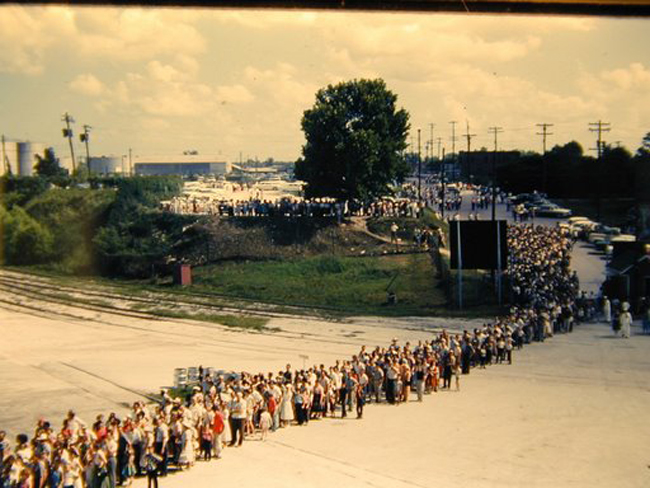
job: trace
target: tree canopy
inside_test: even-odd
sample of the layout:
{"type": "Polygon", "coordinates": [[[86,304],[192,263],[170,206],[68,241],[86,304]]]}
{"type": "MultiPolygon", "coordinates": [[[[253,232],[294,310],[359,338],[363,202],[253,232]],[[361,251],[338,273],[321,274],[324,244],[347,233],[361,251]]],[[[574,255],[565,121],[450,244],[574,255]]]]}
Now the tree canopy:
{"type": "Polygon", "coordinates": [[[396,108],[397,96],[387,89],[382,79],[370,80],[360,79],[327,86],[317,92],[314,106],[304,112],[301,125],[307,139],[302,151],[303,155],[296,163],[295,172],[297,178],[307,183],[305,193],[307,197],[333,197],[341,200],[358,199],[365,200],[390,193],[390,183],[404,179],[410,170],[401,155],[406,147],[406,138],[409,127],[409,115],[405,110],[396,108]]]}
{"type": "Polygon", "coordinates": [[[36,172],[39,176],[50,177],[59,177],[68,175],[68,171],[60,166],[59,160],[56,156],[53,148],[47,148],[44,152],[44,156],[36,155],[37,162],[35,166],[36,172]]]}

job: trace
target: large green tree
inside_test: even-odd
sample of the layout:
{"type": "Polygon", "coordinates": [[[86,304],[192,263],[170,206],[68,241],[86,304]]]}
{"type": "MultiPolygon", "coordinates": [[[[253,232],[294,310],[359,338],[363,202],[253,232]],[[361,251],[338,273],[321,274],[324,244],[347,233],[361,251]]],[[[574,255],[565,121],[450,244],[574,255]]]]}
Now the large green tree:
{"type": "Polygon", "coordinates": [[[397,96],[387,89],[385,82],[381,79],[371,80],[362,79],[342,83],[319,90],[313,107],[305,111],[302,120],[302,127],[307,141],[303,148],[303,156],[296,162],[295,173],[297,178],[307,183],[305,191],[307,197],[334,197],[341,200],[359,199],[366,200],[390,193],[390,183],[404,179],[410,170],[401,155],[406,146],[406,138],[409,128],[409,115],[405,110],[396,108],[397,96]]]}

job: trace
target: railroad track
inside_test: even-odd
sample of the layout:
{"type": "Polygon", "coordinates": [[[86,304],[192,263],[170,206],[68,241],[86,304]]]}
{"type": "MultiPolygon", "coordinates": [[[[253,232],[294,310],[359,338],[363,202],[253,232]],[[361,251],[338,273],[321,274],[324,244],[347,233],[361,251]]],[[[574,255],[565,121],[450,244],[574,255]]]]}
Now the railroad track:
{"type": "MultiPolygon", "coordinates": [[[[128,285],[116,284],[101,286],[101,290],[94,290],[90,288],[53,284],[45,277],[28,273],[0,271],[0,285],[4,287],[15,287],[36,285],[42,290],[53,290],[54,294],[69,293],[98,298],[102,300],[116,300],[155,306],[165,304],[200,307],[205,310],[273,318],[293,317],[297,315],[306,320],[320,320],[324,318],[328,320],[345,321],[331,316],[332,312],[343,312],[335,307],[316,307],[292,304],[271,303],[265,306],[261,306],[260,302],[252,299],[212,293],[193,292],[189,295],[176,294],[154,291],[146,292],[152,296],[143,296],[127,295],[131,290],[128,285]],[[247,304],[240,307],[210,303],[215,300],[227,300],[247,304]],[[122,288],[124,293],[108,291],[112,288],[122,288]],[[283,309],[283,312],[270,310],[268,306],[283,309]],[[326,318],[322,314],[329,314],[326,318]]],[[[130,307],[127,311],[134,311],[130,307]]]]}

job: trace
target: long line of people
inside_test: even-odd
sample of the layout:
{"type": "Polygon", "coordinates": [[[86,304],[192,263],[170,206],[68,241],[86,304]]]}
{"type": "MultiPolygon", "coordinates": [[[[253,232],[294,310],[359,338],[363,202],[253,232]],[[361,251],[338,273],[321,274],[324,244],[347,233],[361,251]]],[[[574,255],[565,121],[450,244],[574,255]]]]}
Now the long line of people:
{"type": "Polygon", "coordinates": [[[520,225],[509,228],[511,256],[507,272],[515,290],[510,313],[471,331],[452,333],[445,330],[426,340],[402,344],[395,338],[389,346],[369,349],[364,346],[348,360],[341,360],[328,367],[322,364],[297,371],[288,364],[283,371],[254,374],[247,373],[214,375],[207,369],[200,368],[200,382],[184,395],[173,397],[169,391],[162,392],[160,404],[135,403],[129,414],[121,417],[112,412],[108,417],[100,415],[89,425],[71,410],[59,429],[46,420],[39,421],[31,439],[25,434],[18,435],[13,449],[0,431],[0,488],[112,488],[118,485],[128,486],[136,475],[147,476],[149,487],[158,485],[158,478],[172,470],[188,469],[198,460],[221,458],[225,446],[241,446],[243,441],[252,437],[265,439],[270,432],[293,425],[303,426],[314,420],[352,414],[362,419],[365,405],[370,402],[385,402],[396,405],[412,400],[423,401],[425,395],[460,387],[461,377],[474,369],[497,363],[512,364],[514,352],[530,342],[541,341],[560,331],[571,331],[576,313],[577,279],[569,266],[572,241],[562,229],[520,225]]]}

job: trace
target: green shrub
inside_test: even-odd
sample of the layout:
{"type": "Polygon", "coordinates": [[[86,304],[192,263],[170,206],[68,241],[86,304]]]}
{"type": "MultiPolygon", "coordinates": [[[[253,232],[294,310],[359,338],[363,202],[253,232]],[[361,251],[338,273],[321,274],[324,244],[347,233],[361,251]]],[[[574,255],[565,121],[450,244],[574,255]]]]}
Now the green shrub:
{"type": "Polygon", "coordinates": [[[8,211],[0,206],[0,240],[2,244],[2,253],[1,260],[3,264],[19,265],[32,264],[41,264],[47,262],[51,258],[53,251],[53,238],[49,231],[26,213],[22,208],[17,206],[8,211]]]}

